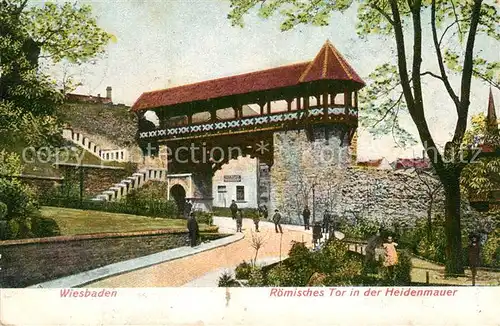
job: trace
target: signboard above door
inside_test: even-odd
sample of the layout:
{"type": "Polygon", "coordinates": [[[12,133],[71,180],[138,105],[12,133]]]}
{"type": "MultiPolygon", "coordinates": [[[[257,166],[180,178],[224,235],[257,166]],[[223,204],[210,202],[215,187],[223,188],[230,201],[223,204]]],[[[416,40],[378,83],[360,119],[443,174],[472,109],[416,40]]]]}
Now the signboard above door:
{"type": "Polygon", "coordinates": [[[224,175],[224,182],[241,182],[241,175],[224,175]]]}

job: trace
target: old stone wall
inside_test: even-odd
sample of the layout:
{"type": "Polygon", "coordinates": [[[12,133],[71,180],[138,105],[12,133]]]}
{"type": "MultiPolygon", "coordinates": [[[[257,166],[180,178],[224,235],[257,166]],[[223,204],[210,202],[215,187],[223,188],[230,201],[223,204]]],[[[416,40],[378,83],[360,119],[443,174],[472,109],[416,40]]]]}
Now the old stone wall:
{"type": "Polygon", "coordinates": [[[53,241],[49,238],[42,239],[38,243],[31,240],[4,241],[0,242],[0,252],[2,256],[0,263],[2,275],[0,279],[0,287],[6,288],[17,287],[24,287],[70,275],[97,268],[114,263],[186,245],[188,233],[180,232],[149,235],[145,231],[143,235],[114,237],[95,235],[91,238],[78,239],[78,236],[68,237],[62,241],[53,241]]]}
{"type": "MultiPolygon", "coordinates": [[[[111,167],[90,167],[88,166],[84,168],[84,196],[94,196],[108,189],[115,184],[119,183],[122,180],[132,175],[135,170],[134,166],[129,168],[131,169],[111,167]]],[[[77,167],[69,165],[60,165],[59,167],[65,179],[65,184],[73,184],[79,187],[79,171],[77,167]]]]}
{"type": "Polygon", "coordinates": [[[288,131],[275,134],[275,145],[274,164],[271,169],[271,209],[279,208],[286,222],[302,224],[301,212],[307,203],[316,220],[321,220],[326,209],[333,213],[351,220],[361,219],[374,220],[390,226],[395,220],[400,224],[413,224],[416,219],[426,216],[428,207],[424,184],[413,171],[378,170],[373,168],[360,168],[351,166],[352,149],[345,138],[341,143],[340,138],[345,137],[341,128],[331,127],[326,138],[323,129],[314,129],[314,137],[308,137],[307,131],[288,131]]]}

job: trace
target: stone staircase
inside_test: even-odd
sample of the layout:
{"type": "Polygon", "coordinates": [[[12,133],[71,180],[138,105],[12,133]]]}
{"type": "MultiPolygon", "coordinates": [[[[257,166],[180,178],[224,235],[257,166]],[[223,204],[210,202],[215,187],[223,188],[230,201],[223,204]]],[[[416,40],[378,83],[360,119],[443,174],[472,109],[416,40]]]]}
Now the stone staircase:
{"type": "Polygon", "coordinates": [[[104,161],[108,161],[127,162],[131,158],[128,149],[102,149],[99,145],[92,141],[86,136],[80,133],[74,131],[70,128],[64,128],[63,131],[63,138],[71,142],[84,149],[93,155],[100,159],[104,161]]]}
{"type": "Polygon", "coordinates": [[[148,181],[167,181],[167,170],[159,168],[146,168],[140,170],[129,177],[116,184],[92,199],[94,201],[113,201],[118,200],[126,196],[128,193],[141,187],[148,181]]]}

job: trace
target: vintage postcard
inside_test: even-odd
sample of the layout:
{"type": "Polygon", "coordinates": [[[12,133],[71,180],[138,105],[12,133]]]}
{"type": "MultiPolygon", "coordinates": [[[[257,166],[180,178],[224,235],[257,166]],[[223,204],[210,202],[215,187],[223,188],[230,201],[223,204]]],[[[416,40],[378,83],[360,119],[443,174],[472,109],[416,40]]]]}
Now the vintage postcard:
{"type": "Polygon", "coordinates": [[[495,0],[59,0],[0,0],[0,324],[12,325],[499,325],[500,275],[500,2],[495,0]]]}

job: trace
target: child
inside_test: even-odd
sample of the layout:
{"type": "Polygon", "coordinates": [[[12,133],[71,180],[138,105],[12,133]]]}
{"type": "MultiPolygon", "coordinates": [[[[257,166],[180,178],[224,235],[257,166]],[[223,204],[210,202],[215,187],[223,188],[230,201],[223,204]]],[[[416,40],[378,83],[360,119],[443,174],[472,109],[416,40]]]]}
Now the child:
{"type": "Polygon", "coordinates": [[[397,253],[396,248],[398,244],[394,242],[391,236],[388,236],[387,241],[387,242],[383,244],[383,248],[385,249],[385,257],[384,266],[388,268],[389,276],[392,280],[394,273],[394,266],[397,265],[398,261],[398,257],[397,253]]]}

